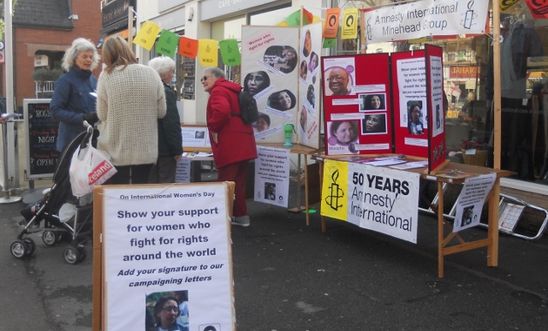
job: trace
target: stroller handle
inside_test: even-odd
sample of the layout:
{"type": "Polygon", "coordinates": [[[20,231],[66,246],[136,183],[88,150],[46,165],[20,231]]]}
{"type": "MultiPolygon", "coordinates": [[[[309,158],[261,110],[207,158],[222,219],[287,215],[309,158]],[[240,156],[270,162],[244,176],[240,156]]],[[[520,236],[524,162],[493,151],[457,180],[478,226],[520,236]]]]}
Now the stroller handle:
{"type": "Polygon", "coordinates": [[[81,142],[80,147],[80,148],[84,148],[88,146],[87,145],[88,141],[93,134],[94,130],[94,128],[91,124],[84,120],[83,123],[83,125],[86,129],[86,133],[81,142]]]}

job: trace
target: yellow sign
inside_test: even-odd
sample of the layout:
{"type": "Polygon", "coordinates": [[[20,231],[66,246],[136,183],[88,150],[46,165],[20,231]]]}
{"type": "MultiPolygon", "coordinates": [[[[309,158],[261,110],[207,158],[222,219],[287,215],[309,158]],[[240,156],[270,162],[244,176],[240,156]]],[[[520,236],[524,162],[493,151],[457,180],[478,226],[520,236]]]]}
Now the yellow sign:
{"type": "Polygon", "coordinates": [[[341,35],[341,39],[353,39],[357,38],[357,31],[359,14],[357,8],[346,8],[343,13],[343,19],[341,23],[342,29],[341,35]]]}
{"type": "Polygon", "coordinates": [[[330,160],[326,160],[324,164],[323,171],[321,210],[321,215],[340,220],[346,221],[347,217],[347,201],[348,179],[348,162],[343,162],[330,160]]]}
{"type": "Polygon", "coordinates": [[[500,2],[500,7],[501,11],[506,11],[517,3],[520,0],[499,0],[500,2]]]}
{"type": "Polygon", "coordinates": [[[152,21],[144,22],[133,41],[133,43],[142,47],[145,49],[150,51],[153,46],[156,39],[161,29],[159,25],[152,21]]]}
{"type": "Polygon", "coordinates": [[[218,65],[218,41],[210,39],[199,39],[198,54],[199,63],[204,67],[214,67],[218,65]]]}

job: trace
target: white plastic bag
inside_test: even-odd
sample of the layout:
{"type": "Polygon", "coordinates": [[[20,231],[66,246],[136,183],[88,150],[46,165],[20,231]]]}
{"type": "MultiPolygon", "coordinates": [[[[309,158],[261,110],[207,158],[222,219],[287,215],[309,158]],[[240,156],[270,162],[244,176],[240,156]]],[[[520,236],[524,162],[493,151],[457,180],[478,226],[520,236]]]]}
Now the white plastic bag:
{"type": "Polygon", "coordinates": [[[91,141],[89,141],[86,147],[81,149],[79,145],[72,157],[69,171],[70,181],[72,192],[75,197],[81,197],[91,193],[94,187],[103,183],[114,175],[117,171],[116,169],[108,159],[104,153],[98,150],[91,145],[91,141]]]}

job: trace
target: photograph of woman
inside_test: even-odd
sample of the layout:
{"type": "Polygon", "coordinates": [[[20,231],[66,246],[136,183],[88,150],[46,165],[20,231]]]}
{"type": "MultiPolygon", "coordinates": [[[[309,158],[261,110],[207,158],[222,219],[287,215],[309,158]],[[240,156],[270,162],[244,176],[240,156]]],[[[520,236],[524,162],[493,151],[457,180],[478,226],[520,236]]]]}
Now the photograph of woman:
{"type": "Polygon", "coordinates": [[[370,115],[366,115],[362,121],[362,134],[383,134],[387,132],[386,123],[386,114],[371,114],[370,115]]]}
{"type": "Polygon", "coordinates": [[[362,94],[364,95],[360,95],[360,111],[365,110],[384,110],[385,108],[385,95],[383,94],[362,94]]]}
{"type": "Polygon", "coordinates": [[[313,52],[312,52],[310,56],[310,58],[308,68],[310,72],[314,72],[314,70],[318,67],[319,63],[319,57],[317,53],[313,52]]]}
{"type": "Polygon", "coordinates": [[[307,67],[307,63],[306,60],[303,60],[300,65],[300,78],[304,80],[306,80],[307,76],[307,71],[308,71],[307,67]]]}
{"type": "Polygon", "coordinates": [[[408,101],[408,129],[410,134],[414,135],[418,135],[423,133],[424,129],[424,125],[422,121],[422,111],[421,113],[422,105],[422,101],[408,101]]]}
{"type": "Polygon", "coordinates": [[[308,87],[307,92],[307,97],[306,95],[307,100],[314,109],[315,103],[315,92],[314,87],[311,83],[308,87]]]}
{"type": "Polygon", "coordinates": [[[338,145],[347,146],[351,144],[356,142],[358,137],[358,121],[336,121],[330,123],[329,131],[330,135],[328,141],[329,145],[338,145]]]}
{"type": "Polygon", "coordinates": [[[256,72],[251,72],[246,75],[244,79],[244,91],[248,92],[249,94],[253,96],[261,92],[270,86],[270,78],[265,71],[254,71],[256,72]]]}
{"type": "Polygon", "coordinates": [[[296,50],[292,47],[288,46],[271,46],[266,49],[263,58],[263,62],[271,67],[280,71],[283,73],[288,73],[292,72],[295,68],[297,64],[297,54],[296,50]]]}
{"type": "Polygon", "coordinates": [[[303,46],[303,55],[307,58],[310,54],[312,50],[312,47],[311,34],[310,30],[307,30],[305,34],[303,46]]]}
{"type": "Polygon", "coordinates": [[[264,113],[260,112],[259,112],[257,120],[254,124],[253,122],[253,128],[255,132],[262,132],[268,129],[269,129],[271,122],[270,116],[264,113]]]}
{"type": "Polygon", "coordinates": [[[289,90],[285,89],[271,94],[268,98],[267,105],[271,108],[281,111],[286,111],[291,109],[295,106],[296,102],[296,98],[294,94],[289,90]]]}
{"type": "Polygon", "coordinates": [[[352,80],[349,71],[339,66],[335,66],[327,69],[325,75],[326,79],[325,84],[325,91],[327,97],[331,95],[336,96],[350,95],[352,91],[352,80]]]}
{"type": "Polygon", "coordinates": [[[178,323],[177,319],[181,313],[179,305],[180,304],[176,297],[172,296],[165,296],[158,299],[154,307],[154,316],[155,322],[153,330],[159,331],[163,330],[176,331],[188,331],[188,327],[182,325],[178,323]]]}

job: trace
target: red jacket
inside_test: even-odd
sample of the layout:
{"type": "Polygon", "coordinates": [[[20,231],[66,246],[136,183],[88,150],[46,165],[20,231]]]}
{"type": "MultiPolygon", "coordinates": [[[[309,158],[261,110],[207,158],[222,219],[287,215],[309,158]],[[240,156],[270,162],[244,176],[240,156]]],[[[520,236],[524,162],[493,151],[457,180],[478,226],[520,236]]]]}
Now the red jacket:
{"type": "Polygon", "coordinates": [[[227,165],[238,162],[255,159],[257,156],[256,145],[252,127],[243,123],[242,119],[237,115],[240,111],[238,95],[241,89],[238,84],[219,78],[215,82],[211,89],[207,105],[207,124],[210,134],[213,155],[217,168],[221,168],[227,165]],[[217,133],[218,143],[215,143],[212,136],[213,133],[217,133]]]}

